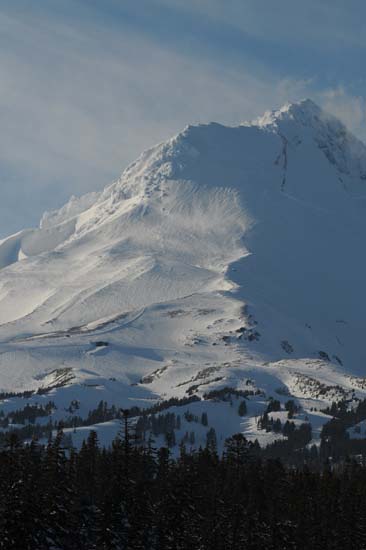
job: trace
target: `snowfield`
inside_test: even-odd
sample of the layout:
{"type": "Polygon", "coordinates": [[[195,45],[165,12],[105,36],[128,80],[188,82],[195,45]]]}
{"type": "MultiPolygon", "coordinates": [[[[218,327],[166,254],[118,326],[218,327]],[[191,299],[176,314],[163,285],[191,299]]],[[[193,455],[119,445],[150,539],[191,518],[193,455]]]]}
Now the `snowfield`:
{"type": "MultiPolygon", "coordinates": [[[[366,397],[366,351],[364,334],[366,323],[366,263],[364,243],[366,232],[366,148],[336,119],[328,115],[308,99],[233,128],[214,123],[187,127],[180,134],[142,154],[114,183],[101,192],[73,199],[60,210],[44,214],[39,228],[24,230],[0,242],[0,391],[13,392],[51,388],[49,394],[7,399],[1,404],[4,411],[53,400],[57,406],[54,419],[68,418],[67,408],[72,399],[80,401],[80,414],[85,416],[102,398],[111,405],[147,407],[160,400],[195,395],[202,398],[207,392],[224,387],[259,390],[257,395],[248,398],[248,415],[241,419],[226,403],[209,400],[189,405],[208,412],[211,425],[218,429],[219,440],[239,430],[264,444],[275,435],[258,430],[256,421],[271,396],[284,403],[292,397],[302,408],[298,418],[312,422],[315,440],[322,424],[330,418],[318,411],[336,399],[366,397]]],[[[113,421],[97,428],[105,444],[117,430],[113,421]]],[[[197,435],[197,444],[203,444],[205,434],[197,435]]],[[[85,429],[78,428],[78,441],[85,429]]]]}

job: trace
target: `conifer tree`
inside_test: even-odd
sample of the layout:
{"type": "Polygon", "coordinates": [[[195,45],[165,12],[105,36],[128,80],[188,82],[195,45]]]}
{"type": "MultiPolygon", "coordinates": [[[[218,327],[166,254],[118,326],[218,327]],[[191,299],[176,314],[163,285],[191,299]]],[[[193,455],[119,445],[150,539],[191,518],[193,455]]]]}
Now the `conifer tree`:
{"type": "Polygon", "coordinates": [[[247,407],[246,402],[244,399],[240,404],[238,409],[238,413],[241,417],[246,415],[247,413],[247,407]]]}

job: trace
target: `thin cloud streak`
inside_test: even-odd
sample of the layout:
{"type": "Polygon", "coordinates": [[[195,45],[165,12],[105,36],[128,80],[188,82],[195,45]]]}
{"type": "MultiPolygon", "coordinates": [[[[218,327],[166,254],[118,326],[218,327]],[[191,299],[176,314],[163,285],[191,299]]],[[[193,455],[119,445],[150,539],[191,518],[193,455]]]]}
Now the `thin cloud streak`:
{"type": "MultiPolygon", "coordinates": [[[[94,21],[67,21],[45,14],[42,18],[29,15],[12,16],[0,11],[0,113],[2,124],[0,139],[0,178],[2,189],[2,200],[0,206],[0,235],[4,236],[23,227],[36,224],[44,210],[60,206],[72,194],[80,194],[102,187],[111,181],[146,148],[173,135],[189,123],[216,121],[228,124],[236,124],[254,118],[270,108],[311,95],[334,110],[341,103],[317,88],[315,80],[294,77],[276,78],[271,70],[238,67],[201,56],[199,50],[195,56],[166,46],[137,28],[118,26],[110,27],[94,21]]],[[[356,129],[357,123],[345,106],[349,98],[345,90],[340,113],[356,129]]]]}
{"type": "Polygon", "coordinates": [[[303,44],[312,49],[314,47],[329,50],[339,49],[346,47],[366,48],[366,40],[363,21],[366,14],[366,8],[363,0],[354,0],[352,6],[343,0],[308,0],[302,3],[291,0],[279,0],[272,2],[265,0],[229,0],[225,2],[218,0],[154,0],[157,4],[173,9],[210,18],[240,30],[248,35],[268,41],[303,44]]]}
{"type": "MultiPolygon", "coordinates": [[[[0,88],[0,113],[2,121],[2,133],[0,139],[0,163],[4,194],[9,199],[22,195],[21,186],[26,186],[28,201],[15,213],[13,230],[36,221],[41,213],[39,206],[49,208],[61,203],[72,193],[79,194],[104,185],[114,177],[145,148],[170,136],[188,123],[215,120],[234,124],[257,114],[275,101],[272,97],[273,84],[281,97],[281,83],[263,81],[250,74],[241,74],[168,51],[138,34],[125,31],[122,36],[100,31],[97,43],[92,32],[82,34],[50,21],[47,28],[38,29],[35,21],[23,22],[0,15],[0,28],[8,31],[0,41],[1,48],[0,61],[2,78],[0,88]],[[15,36],[22,36],[22,44],[14,46],[15,36]]],[[[7,231],[7,227],[0,226],[0,232],[7,231]]],[[[278,97],[277,103],[286,98],[278,97]]]]}

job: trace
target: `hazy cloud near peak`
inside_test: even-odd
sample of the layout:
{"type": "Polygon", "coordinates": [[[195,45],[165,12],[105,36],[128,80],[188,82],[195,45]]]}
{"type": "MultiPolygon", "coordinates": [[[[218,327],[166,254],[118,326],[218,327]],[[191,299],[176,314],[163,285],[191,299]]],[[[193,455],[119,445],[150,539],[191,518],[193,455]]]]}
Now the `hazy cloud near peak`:
{"type": "Polygon", "coordinates": [[[276,76],[271,68],[267,69],[260,63],[242,61],[239,65],[231,59],[217,59],[199,51],[194,54],[180,47],[168,47],[165,42],[135,25],[124,25],[123,20],[112,27],[100,20],[78,18],[62,19],[45,10],[41,18],[28,13],[0,10],[0,114],[2,122],[0,138],[0,171],[2,194],[0,209],[0,236],[37,223],[43,211],[60,206],[72,194],[80,194],[102,187],[118,176],[125,166],[146,148],[173,135],[187,124],[214,120],[234,125],[255,117],[290,100],[295,100],[311,95],[350,124],[355,131],[361,131],[362,120],[357,107],[365,112],[363,99],[348,95],[343,88],[320,90],[314,79],[290,75],[276,76]]]}
{"type": "Polygon", "coordinates": [[[334,89],[325,90],[320,96],[321,101],[324,108],[331,113],[339,117],[346,125],[350,129],[362,138],[365,137],[366,109],[366,102],[365,98],[347,93],[343,86],[340,86],[334,89]]]}

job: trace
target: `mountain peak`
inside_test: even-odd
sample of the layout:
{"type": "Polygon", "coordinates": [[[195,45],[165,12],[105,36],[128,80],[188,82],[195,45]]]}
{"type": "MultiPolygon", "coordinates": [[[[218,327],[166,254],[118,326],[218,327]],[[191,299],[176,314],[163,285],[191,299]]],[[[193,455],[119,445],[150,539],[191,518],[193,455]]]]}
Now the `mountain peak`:
{"type": "Polygon", "coordinates": [[[280,122],[287,121],[295,121],[305,126],[328,123],[331,122],[338,127],[341,127],[345,130],[343,123],[336,118],[325,111],[310,99],[305,99],[298,102],[287,103],[277,110],[267,111],[261,116],[256,119],[252,122],[253,125],[264,126],[277,126],[280,122]]]}
{"type": "Polygon", "coordinates": [[[312,100],[308,98],[295,102],[290,102],[285,104],[279,111],[284,113],[287,112],[293,116],[299,115],[300,114],[304,115],[305,114],[309,116],[321,116],[324,112],[321,107],[312,100]]]}
{"type": "Polygon", "coordinates": [[[333,115],[324,110],[309,98],[298,102],[286,104],[278,110],[268,111],[262,116],[253,121],[250,125],[269,130],[279,134],[288,141],[297,141],[300,134],[303,138],[307,136],[316,143],[328,159],[331,164],[335,165],[340,173],[362,180],[366,180],[366,146],[346,128],[343,122],[333,115]]]}
{"type": "MultiPolygon", "coordinates": [[[[125,170],[121,177],[101,192],[71,199],[62,209],[43,216],[41,228],[25,230],[0,242],[0,337],[1,353],[0,388],[3,392],[32,392],[30,404],[43,397],[39,389],[51,388],[58,422],[76,396],[83,415],[102,400],[116,407],[144,406],[159,399],[202,397],[202,407],[219,406],[209,393],[230,387],[237,396],[249,391],[248,423],[245,427],[234,410],[235,425],[249,436],[267,438],[265,430],[249,432],[256,425],[255,415],[264,408],[264,396],[275,396],[285,404],[290,395],[300,403],[303,417],[315,415],[309,404],[321,411],[331,400],[348,398],[353,390],[366,399],[363,365],[366,361],[364,341],[366,261],[363,252],[366,225],[365,208],[366,148],[336,120],[310,100],[287,105],[264,116],[257,125],[225,126],[215,123],[188,127],[179,134],[145,152],[125,170]]],[[[216,408],[210,417],[221,441],[231,434],[230,424],[215,422],[216,408]]],[[[314,433],[319,433],[319,417],[314,418],[314,433]]],[[[18,395],[7,405],[18,409],[18,395]]],[[[200,444],[205,445],[206,431],[202,431],[200,444]]]]}

